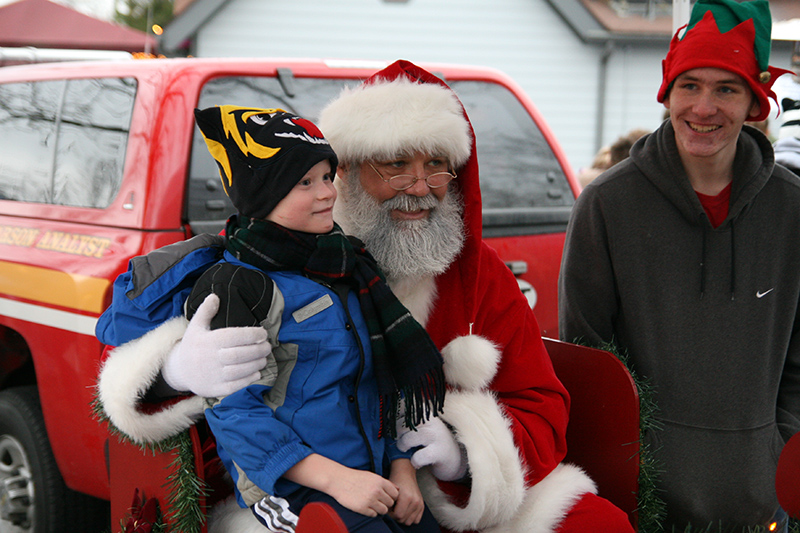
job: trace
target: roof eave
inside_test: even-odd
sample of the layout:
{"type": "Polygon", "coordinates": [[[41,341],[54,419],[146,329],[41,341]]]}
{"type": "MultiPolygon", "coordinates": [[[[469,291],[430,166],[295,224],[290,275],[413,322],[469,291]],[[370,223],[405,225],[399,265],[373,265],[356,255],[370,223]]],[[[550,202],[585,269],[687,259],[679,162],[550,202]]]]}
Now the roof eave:
{"type": "Polygon", "coordinates": [[[629,33],[611,32],[598,21],[580,0],[545,0],[562,19],[582,42],[590,44],[597,44],[611,42],[632,43],[630,44],[660,43],[669,42],[671,35],[658,33],[629,33]]]}
{"type": "Polygon", "coordinates": [[[218,11],[230,0],[194,0],[181,14],[171,21],[169,25],[165,28],[159,43],[160,49],[164,52],[171,52],[179,49],[181,44],[195,36],[199,29],[218,11]]]}

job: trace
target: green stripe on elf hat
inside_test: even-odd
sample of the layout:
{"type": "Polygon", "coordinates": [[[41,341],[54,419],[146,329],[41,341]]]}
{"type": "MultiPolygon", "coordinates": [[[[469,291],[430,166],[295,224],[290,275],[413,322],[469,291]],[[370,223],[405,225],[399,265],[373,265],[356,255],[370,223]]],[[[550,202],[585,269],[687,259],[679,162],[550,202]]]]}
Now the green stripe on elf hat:
{"type": "Polygon", "coordinates": [[[740,3],[733,0],[698,0],[693,7],[689,23],[677,31],[671,40],[670,49],[662,64],[662,83],[657,96],[658,102],[663,102],[667,97],[675,78],[684,72],[696,68],[720,68],[734,73],[745,79],[757,98],[760,106],[760,114],[751,120],[758,121],[766,119],[770,111],[769,99],[777,100],[772,86],[778,77],[791,71],[768,65],[771,46],[771,19],[768,0],[754,0],[740,3]],[[685,27],[685,33],[679,37],[685,27]]]}

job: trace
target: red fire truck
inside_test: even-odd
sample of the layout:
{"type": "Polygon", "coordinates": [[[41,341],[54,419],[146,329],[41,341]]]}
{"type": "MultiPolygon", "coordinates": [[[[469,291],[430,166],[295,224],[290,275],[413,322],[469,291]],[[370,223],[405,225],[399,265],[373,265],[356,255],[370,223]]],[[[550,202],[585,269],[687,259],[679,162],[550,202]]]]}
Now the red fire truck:
{"type": "MultiPolygon", "coordinates": [[[[347,84],[358,84],[384,64],[317,60],[154,59],[142,60],[52,63],[0,68],[0,531],[92,533],[118,527],[119,516],[109,517],[109,502],[124,510],[131,502],[114,503],[114,487],[120,478],[141,475],[114,464],[113,437],[92,415],[91,408],[102,348],[94,335],[96,320],[110,302],[113,281],[133,257],[202,232],[218,233],[233,208],[222,190],[217,170],[194,123],[193,109],[222,104],[285,108],[315,121],[321,108],[347,84]]],[[[445,79],[462,99],[476,131],[484,210],[484,235],[518,277],[521,289],[528,295],[544,335],[557,338],[556,286],[565,229],[578,187],[559,145],[528,97],[509,77],[489,69],[444,65],[422,65],[445,79]]]]}

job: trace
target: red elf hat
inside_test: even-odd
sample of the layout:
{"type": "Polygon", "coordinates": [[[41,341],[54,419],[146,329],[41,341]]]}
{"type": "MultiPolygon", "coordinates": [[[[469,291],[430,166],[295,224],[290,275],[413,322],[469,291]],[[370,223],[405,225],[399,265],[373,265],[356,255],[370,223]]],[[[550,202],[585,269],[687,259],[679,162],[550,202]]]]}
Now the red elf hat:
{"type": "Polygon", "coordinates": [[[771,42],[771,17],[767,0],[757,0],[739,3],[732,0],[699,0],[694,6],[683,37],[679,38],[682,28],[673,36],[668,54],[662,62],[662,83],[657,96],[658,102],[664,102],[675,78],[684,72],[696,68],[720,68],[741,76],[750,86],[760,105],[760,114],[750,120],[757,121],[766,119],[770,111],[769,98],[776,99],[772,86],[778,77],[792,71],[768,66],[771,42]]]}

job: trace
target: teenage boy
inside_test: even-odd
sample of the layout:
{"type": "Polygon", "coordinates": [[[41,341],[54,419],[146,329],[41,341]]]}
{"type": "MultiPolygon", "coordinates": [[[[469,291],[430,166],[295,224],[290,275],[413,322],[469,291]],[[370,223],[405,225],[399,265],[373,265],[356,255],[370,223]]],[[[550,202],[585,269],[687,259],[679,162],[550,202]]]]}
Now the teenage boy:
{"type": "Polygon", "coordinates": [[[695,4],[685,34],[675,33],[663,66],[663,81],[657,96],[670,113],[658,130],[635,143],[630,158],[599,177],[578,197],[567,232],[559,289],[560,335],[563,340],[601,346],[611,343],[628,356],[635,370],[653,384],[661,427],[646,436],[662,471],[656,481],[666,504],[666,530],[684,531],[687,526],[721,532],[782,522],[775,491],[775,463],[786,440],[800,429],[800,246],[800,180],[776,163],[769,140],[759,131],[743,123],[763,120],[770,111],[771,85],[786,71],[768,66],[771,20],[767,1],[700,0],[695,4]]]}

